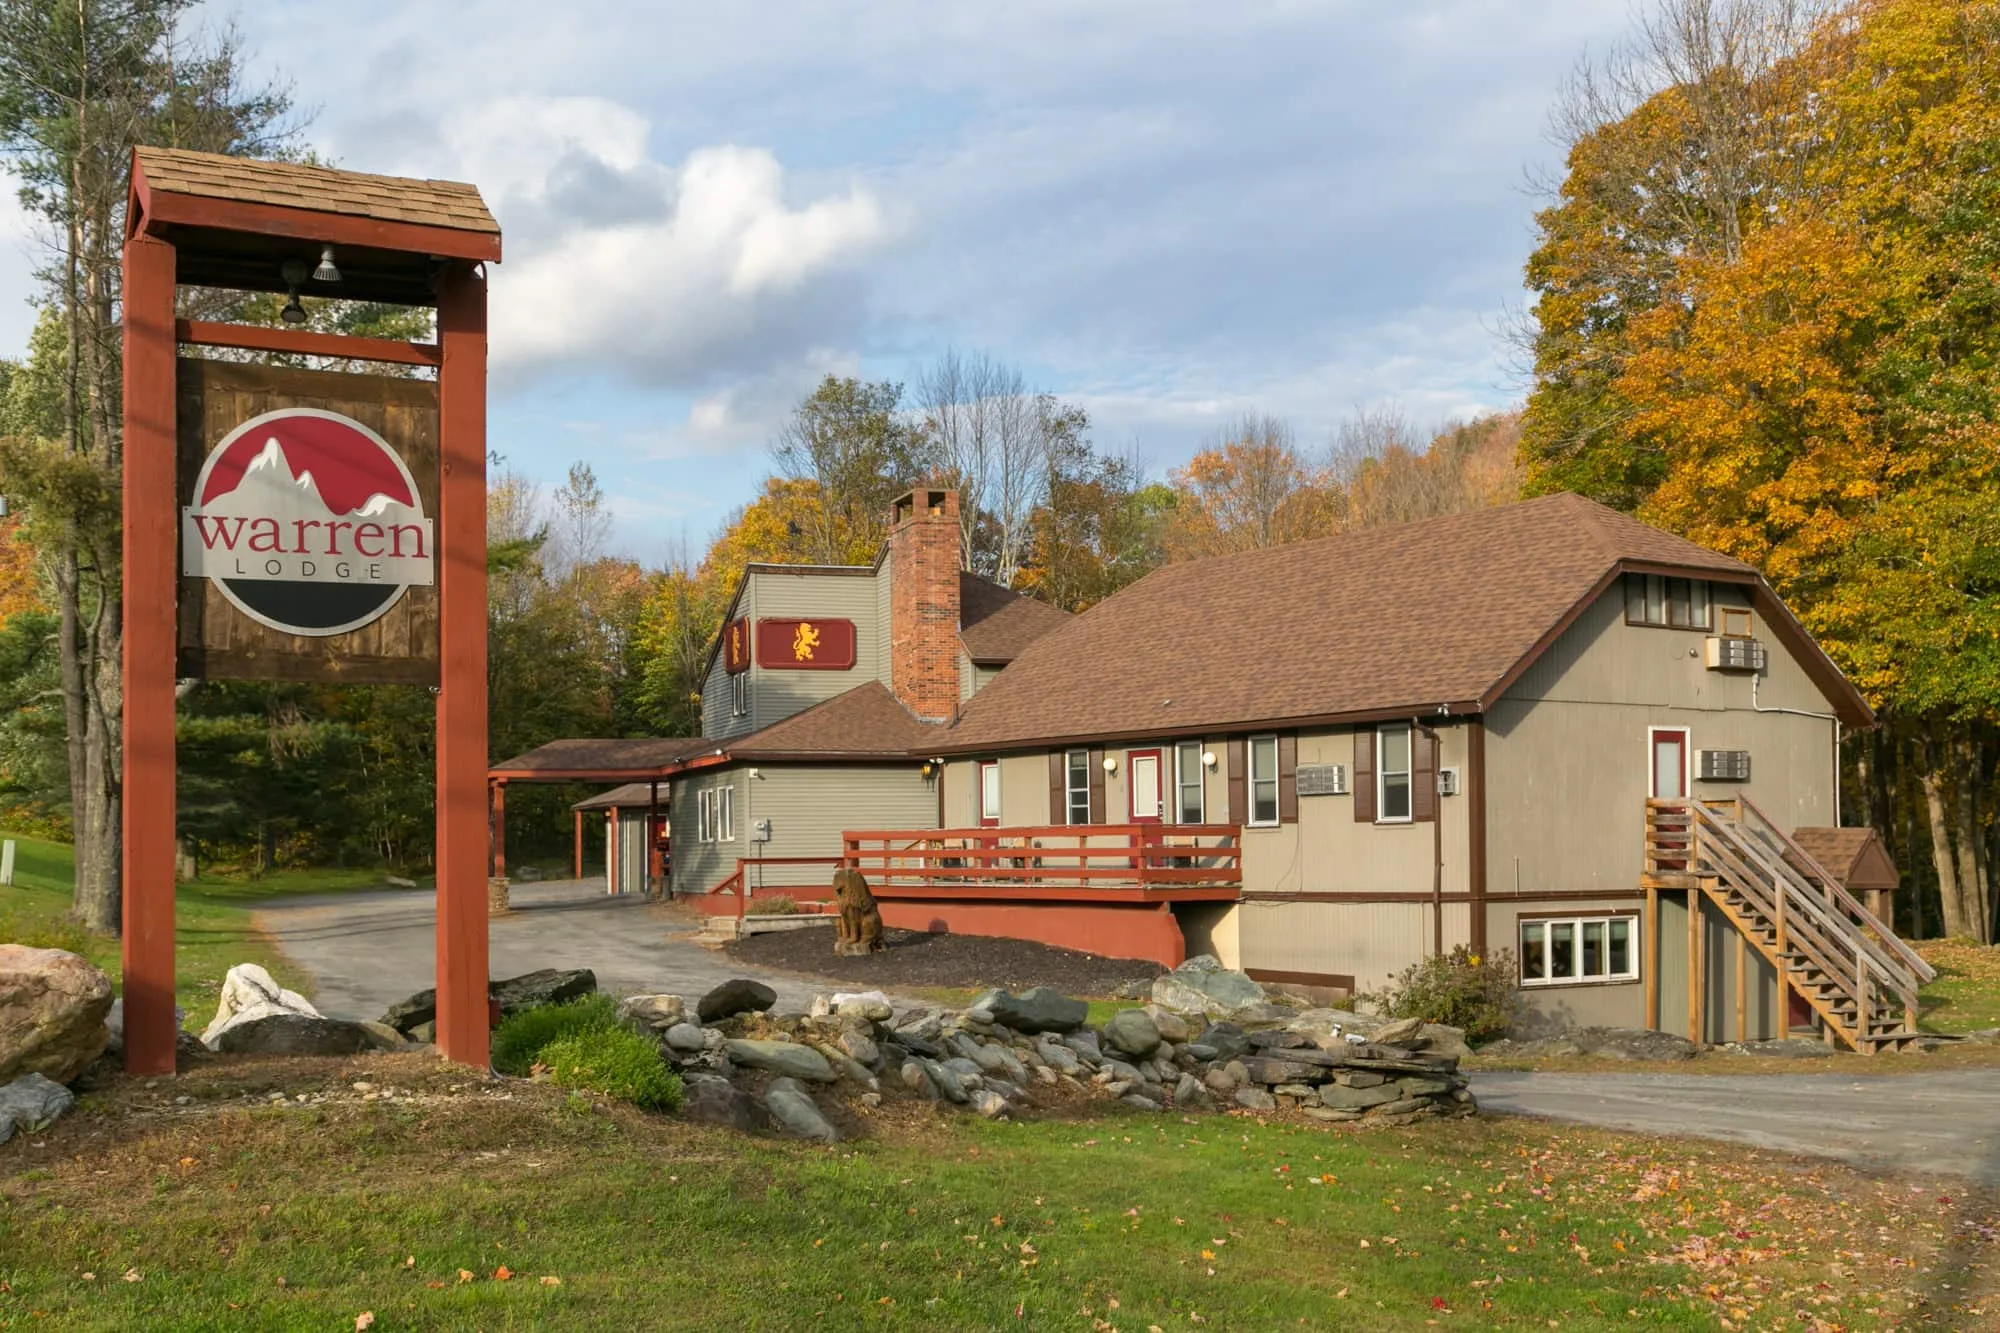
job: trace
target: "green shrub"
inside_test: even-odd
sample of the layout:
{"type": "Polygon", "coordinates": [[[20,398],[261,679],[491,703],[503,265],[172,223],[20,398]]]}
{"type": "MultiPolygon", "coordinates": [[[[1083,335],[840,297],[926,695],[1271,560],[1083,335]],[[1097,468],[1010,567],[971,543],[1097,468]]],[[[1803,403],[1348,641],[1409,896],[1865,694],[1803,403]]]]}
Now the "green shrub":
{"type": "Polygon", "coordinates": [[[609,1028],[616,1025],[616,1006],[609,996],[593,994],[558,1004],[538,1006],[507,1016],[493,1033],[492,1062],[497,1070],[518,1076],[528,1074],[545,1047],[555,1040],[583,1032],[609,1028]]]}
{"type": "Polygon", "coordinates": [[[1462,1029],[1471,1043],[1504,1036],[1517,1012],[1519,996],[1515,959],[1511,951],[1503,950],[1483,957],[1472,954],[1466,946],[1457,946],[1445,955],[1434,955],[1408,967],[1394,978],[1387,990],[1374,998],[1395,1018],[1417,1018],[1462,1029]]]}
{"type": "Polygon", "coordinates": [[[789,915],[800,914],[801,908],[794,898],[784,895],[776,895],[769,897],[756,897],[751,900],[749,910],[758,915],[789,915]]]}
{"type": "Polygon", "coordinates": [[[665,1066],[654,1043],[627,1028],[613,1027],[579,1031],[550,1042],[541,1051],[540,1062],[550,1070],[550,1075],[559,1085],[595,1092],[654,1111],[672,1111],[681,1104],[683,1086],[679,1077],[665,1066]]]}

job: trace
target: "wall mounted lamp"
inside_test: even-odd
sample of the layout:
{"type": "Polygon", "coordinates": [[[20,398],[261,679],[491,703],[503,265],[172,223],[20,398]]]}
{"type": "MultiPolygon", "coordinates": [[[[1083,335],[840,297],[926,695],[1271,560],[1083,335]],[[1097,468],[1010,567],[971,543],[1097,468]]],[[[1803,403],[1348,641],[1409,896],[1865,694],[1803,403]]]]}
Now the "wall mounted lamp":
{"type": "Polygon", "coordinates": [[[1114,773],[1117,768],[1117,760],[1113,757],[1107,755],[1102,762],[1102,767],[1107,774],[1114,773]]]}
{"type": "Polygon", "coordinates": [[[1217,766],[1218,758],[1216,754],[1212,751],[1204,751],[1201,756],[1201,762],[1204,767],[1212,770],[1217,766]]]}

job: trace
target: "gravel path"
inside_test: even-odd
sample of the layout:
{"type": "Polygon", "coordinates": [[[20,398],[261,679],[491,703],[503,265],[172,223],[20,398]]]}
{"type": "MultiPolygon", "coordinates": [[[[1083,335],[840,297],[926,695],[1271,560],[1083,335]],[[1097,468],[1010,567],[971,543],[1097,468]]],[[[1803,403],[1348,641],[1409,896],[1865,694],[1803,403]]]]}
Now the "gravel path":
{"type": "Polygon", "coordinates": [[[1045,985],[1075,997],[1107,996],[1126,982],[1151,979],[1167,969],[1149,960],[1113,959],[1027,940],[900,930],[885,931],[883,951],[861,957],[834,957],[831,951],[833,930],[825,928],[761,934],[726,946],[730,956],[748,966],[778,968],[819,977],[845,988],[890,986],[1017,989],[1045,985]]]}
{"type": "MultiPolygon", "coordinates": [[[[682,908],[605,894],[601,879],[514,885],[511,900],[516,910],[490,923],[490,976],[507,977],[541,968],[593,968],[601,990],[614,994],[677,993],[693,1000],[730,977],[749,976],[775,988],[781,1008],[802,1012],[826,985],[734,959],[677,936],[695,928],[699,922],[682,908]]],[[[315,977],[315,1004],[328,1013],[373,1019],[395,1001],[434,984],[435,897],[431,890],[388,890],[285,900],[257,909],[253,922],[292,960],[315,977]]]]}
{"type": "Polygon", "coordinates": [[[1888,1076],[1834,1074],[1732,1075],[1561,1073],[1482,1071],[1474,1074],[1473,1087],[1483,1110],[1546,1117],[1650,1133],[1684,1134],[1745,1143],[1768,1149],[1835,1158],[1866,1168],[1935,1172],[2000,1185],[2000,1070],[1980,1069],[1888,1076]]]}

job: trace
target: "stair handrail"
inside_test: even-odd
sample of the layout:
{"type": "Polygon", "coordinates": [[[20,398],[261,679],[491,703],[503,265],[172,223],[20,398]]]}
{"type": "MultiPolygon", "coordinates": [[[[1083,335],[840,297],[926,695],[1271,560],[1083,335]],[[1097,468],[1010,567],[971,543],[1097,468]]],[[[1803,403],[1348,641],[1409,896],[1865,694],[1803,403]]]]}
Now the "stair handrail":
{"type": "Polygon", "coordinates": [[[1859,919],[1858,924],[1874,931],[1882,946],[1923,982],[1934,980],[1937,973],[1922,957],[1846,889],[1845,885],[1747,797],[1742,798],[1743,807],[1755,815],[1760,824],[1827,890],[1828,894],[1842,910],[1859,919]]]}
{"type": "Polygon", "coordinates": [[[1840,916],[1829,902],[1816,893],[1800,871],[1784,861],[1782,851],[1775,850],[1757,836],[1758,831],[1740,824],[1733,826],[1717,818],[1713,811],[1703,810],[1703,814],[1730,844],[1746,855],[1773,880],[1785,900],[1794,900],[1821,929],[1821,937],[1827,944],[1853,952],[1856,956],[1871,955],[1885,982],[1895,983],[1900,997],[1912,1002],[1921,982],[1864,932],[1861,924],[1840,916]]]}

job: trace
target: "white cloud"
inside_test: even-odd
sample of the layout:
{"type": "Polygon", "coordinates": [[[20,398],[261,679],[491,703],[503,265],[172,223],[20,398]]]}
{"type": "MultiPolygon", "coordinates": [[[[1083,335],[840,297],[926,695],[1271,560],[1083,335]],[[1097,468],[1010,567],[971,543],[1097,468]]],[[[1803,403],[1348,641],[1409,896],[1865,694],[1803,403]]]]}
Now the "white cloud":
{"type": "Polygon", "coordinates": [[[840,278],[892,234],[889,211],[872,190],[853,181],[799,200],[778,157],[764,148],[722,145],[695,148],[677,165],[650,156],[648,121],[629,108],[601,99],[514,97],[452,115],[441,133],[462,176],[478,182],[507,233],[507,258],[494,272],[492,339],[497,376],[530,376],[567,366],[604,365],[651,385],[697,387],[721,374],[753,376],[856,323],[856,292],[837,290],[840,278]]]}

